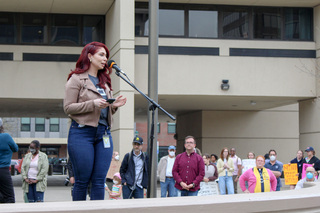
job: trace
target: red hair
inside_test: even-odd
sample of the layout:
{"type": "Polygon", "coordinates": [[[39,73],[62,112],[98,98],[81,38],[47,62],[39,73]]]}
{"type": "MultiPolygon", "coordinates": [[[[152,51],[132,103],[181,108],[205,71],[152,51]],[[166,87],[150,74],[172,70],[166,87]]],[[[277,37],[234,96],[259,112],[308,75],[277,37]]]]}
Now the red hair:
{"type": "Polygon", "coordinates": [[[229,149],[226,147],[225,147],[221,150],[220,157],[223,161],[224,157],[224,154],[223,156],[224,150],[228,150],[228,154],[226,158],[228,161],[229,155],[229,149]]]}
{"type": "MultiPolygon", "coordinates": [[[[104,48],[106,51],[106,56],[108,60],[109,58],[109,51],[105,44],[98,42],[91,42],[84,47],[78,60],[77,59],[76,67],[73,71],[72,69],[71,72],[68,76],[67,80],[71,79],[69,78],[74,74],[80,74],[86,72],[90,67],[90,61],[88,57],[89,53],[93,55],[99,50],[97,49],[104,48]]],[[[112,91],[110,74],[112,73],[112,69],[105,66],[103,69],[99,70],[97,76],[99,80],[99,84],[97,85],[101,87],[101,88],[106,89],[105,84],[106,83],[112,91]]]]}

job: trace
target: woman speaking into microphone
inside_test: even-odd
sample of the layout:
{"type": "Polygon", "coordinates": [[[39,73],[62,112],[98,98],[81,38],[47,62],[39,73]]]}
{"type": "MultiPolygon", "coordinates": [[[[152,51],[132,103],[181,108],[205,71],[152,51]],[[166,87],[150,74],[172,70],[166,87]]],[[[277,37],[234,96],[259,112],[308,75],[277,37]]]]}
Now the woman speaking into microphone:
{"type": "Polygon", "coordinates": [[[68,79],[65,87],[64,110],[72,120],[69,132],[68,141],[68,152],[72,163],[75,180],[73,192],[73,201],[86,200],[87,189],[90,182],[91,186],[91,200],[103,200],[105,191],[104,186],[105,178],[112,158],[113,148],[113,143],[110,131],[112,123],[112,115],[117,111],[118,107],[125,105],[127,99],[121,95],[113,100],[110,74],[112,70],[107,67],[107,61],[109,57],[109,50],[104,44],[97,42],[91,42],[84,47],[76,64],[76,68],[68,75],[68,79]]]}

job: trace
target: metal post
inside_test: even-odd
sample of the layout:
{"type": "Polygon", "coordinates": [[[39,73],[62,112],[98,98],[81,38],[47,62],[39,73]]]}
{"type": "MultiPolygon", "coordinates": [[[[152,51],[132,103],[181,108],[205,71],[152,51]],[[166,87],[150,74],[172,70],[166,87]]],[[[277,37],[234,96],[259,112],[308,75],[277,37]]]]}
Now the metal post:
{"type": "MultiPolygon", "coordinates": [[[[158,25],[159,15],[159,0],[149,0],[149,42],[148,75],[148,93],[150,98],[157,102],[158,102],[158,29],[159,23],[158,25]]],[[[154,137],[153,144],[151,144],[150,137],[151,126],[152,118],[152,113],[153,112],[149,111],[148,116],[148,149],[150,169],[150,173],[148,190],[147,195],[148,198],[157,198],[157,133],[158,113],[158,109],[156,109],[154,115],[154,137]]]]}

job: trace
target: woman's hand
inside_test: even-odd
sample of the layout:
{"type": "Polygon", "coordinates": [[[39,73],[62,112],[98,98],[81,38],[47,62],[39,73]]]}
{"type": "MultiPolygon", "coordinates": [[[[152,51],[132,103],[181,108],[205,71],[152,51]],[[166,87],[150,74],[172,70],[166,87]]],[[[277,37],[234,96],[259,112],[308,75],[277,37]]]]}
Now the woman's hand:
{"type": "Polygon", "coordinates": [[[75,178],[74,177],[70,177],[69,181],[70,181],[71,184],[74,184],[75,182],[75,178]]]}
{"type": "Polygon", "coordinates": [[[38,182],[38,180],[35,180],[31,179],[30,182],[32,184],[34,184],[38,182]]]}
{"type": "Polygon", "coordinates": [[[207,178],[203,178],[203,181],[207,183],[209,182],[209,179],[207,178]]]}
{"type": "Polygon", "coordinates": [[[115,108],[120,107],[124,105],[125,105],[125,104],[127,100],[126,98],[121,95],[120,96],[119,95],[113,103],[112,106],[115,108]]]}
{"type": "Polygon", "coordinates": [[[109,102],[108,104],[105,99],[101,98],[97,99],[95,99],[94,102],[94,106],[98,108],[102,108],[101,109],[105,108],[109,106],[109,102]]]}

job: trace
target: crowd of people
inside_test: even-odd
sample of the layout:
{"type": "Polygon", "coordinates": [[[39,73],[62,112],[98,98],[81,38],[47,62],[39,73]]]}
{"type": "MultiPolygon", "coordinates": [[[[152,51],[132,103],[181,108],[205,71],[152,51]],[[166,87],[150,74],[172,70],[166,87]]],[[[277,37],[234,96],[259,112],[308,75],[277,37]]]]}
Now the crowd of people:
{"type": "MultiPolygon", "coordinates": [[[[150,175],[149,166],[149,156],[142,152],[143,140],[140,136],[134,137],[132,144],[132,151],[126,153],[120,165],[119,153],[113,152],[113,142],[111,134],[114,113],[121,107],[126,104],[126,98],[121,95],[113,98],[111,79],[112,68],[106,65],[110,55],[108,49],[104,44],[97,42],[91,42],[84,47],[74,69],[69,73],[65,87],[64,110],[71,120],[68,137],[69,171],[69,180],[73,184],[72,195],[73,201],[79,201],[86,200],[88,193],[91,200],[104,200],[106,190],[112,199],[144,198],[144,189],[147,189],[150,175]]],[[[202,183],[218,182],[219,190],[221,195],[238,193],[238,181],[243,192],[258,192],[279,191],[281,186],[280,177],[282,173],[283,164],[277,160],[277,154],[275,150],[269,150],[268,159],[260,155],[256,157],[256,165],[242,174],[242,161],[236,154],[235,148],[230,149],[226,147],[221,150],[219,158],[214,154],[201,154],[201,150],[196,147],[196,139],[192,136],[186,136],[184,146],[185,152],[176,155],[176,147],[169,146],[167,155],[160,160],[158,168],[161,188],[161,197],[188,196],[197,196],[201,187],[202,183]]],[[[47,186],[48,156],[40,151],[40,142],[35,140],[30,143],[29,152],[24,158],[21,170],[23,182],[22,186],[26,202],[43,202],[45,190],[47,186]]],[[[9,171],[10,162],[13,152],[18,152],[18,147],[9,134],[3,132],[3,124],[0,118],[0,202],[9,203],[15,203],[13,187],[9,171]]],[[[320,160],[316,158],[313,147],[307,147],[307,157],[303,159],[303,151],[299,150],[296,157],[290,163],[297,163],[299,179],[305,182],[316,180],[315,171],[320,170],[320,160]],[[307,177],[301,178],[303,163],[311,164],[314,170],[308,168],[307,177]]],[[[254,152],[248,152],[248,160],[255,157],[254,152]]],[[[301,188],[301,182],[299,182],[296,188],[301,188]]]]}
{"type": "MultiPolygon", "coordinates": [[[[192,136],[186,136],[184,145],[185,151],[176,156],[176,147],[172,145],[168,147],[168,154],[160,159],[157,170],[159,176],[161,192],[161,197],[192,196],[197,196],[203,183],[217,183],[218,188],[221,195],[238,193],[237,184],[244,193],[253,193],[279,191],[281,187],[281,178],[283,167],[283,163],[277,160],[277,154],[276,150],[272,149],[264,156],[260,155],[256,157],[253,152],[249,152],[246,159],[242,159],[236,155],[236,148],[229,149],[226,147],[221,150],[219,159],[216,154],[201,154],[200,150],[196,148],[196,139],[192,136]],[[255,161],[255,165],[243,172],[244,167],[243,163],[248,159],[255,161]]],[[[149,159],[148,155],[142,152],[143,140],[140,136],[135,136],[132,142],[132,150],[121,160],[117,151],[113,152],[112,158],[108,172],[103,178],[104,187],[104,192],[107,192],[110,200],[129,199],[133,198],[137,199],[145,197],[145,191],[148,187],[148,182],[150,174],[148,169],[149,159]]],[[[34,140],[30,143],[28,152],[24,157],[21,168],[22,186],[25,197],[25,202],[44,202],[44,193],[47,187],[48,159],[47,155],[40,151],[40,141],[34,140]]],[[[12,156],[12,153],[18,151],[18,147],[10,136],[3,132],[2,120],[0,118],[0,131],[1,149],[5,151],[7,157],[2,157],[0,161],[1,169],[0,179],[6,184],[1,184],[0,189],[0,201],[3,203],[15,203],[13,187],[8,167],[12,156]]],[[[291,185],[290,189],[302,189],[304,183],[318,181],[317,177],[320,163],[319,159],[315,157],[315,152],[313,147],[307,147],[305,158],[303,150],[298,150],[295,158],[291,160],[289,164],[297,163],[297,176],[299,180],[296,185],[291,185]],[[303,168],[304,163],[309,165],[305,171],[305,177],[302,176],[303,168]]],[[[73,163],[69,159],[68,163],[69,181],[74,185],[72,189],[72,197],[77,196],[74,188],[76,181],[75,182],[73,163]]],[[[85,189],[85,198],[88,194],[91,200],[94,193],[93,183],[91,179],[85,189]]]]}

